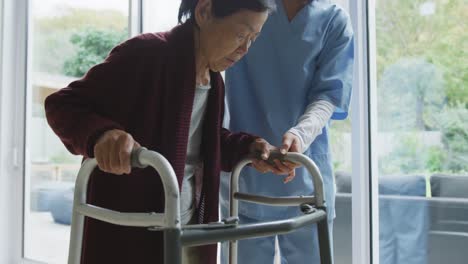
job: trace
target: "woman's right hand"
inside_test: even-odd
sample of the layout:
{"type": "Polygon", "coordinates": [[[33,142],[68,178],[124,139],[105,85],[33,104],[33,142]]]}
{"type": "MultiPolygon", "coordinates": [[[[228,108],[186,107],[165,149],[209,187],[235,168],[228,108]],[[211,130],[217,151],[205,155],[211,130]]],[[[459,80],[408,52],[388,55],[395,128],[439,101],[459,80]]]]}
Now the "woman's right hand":
{"type": "Polygon", "coordinates": [[[135,141],[131,135],[122,130],[114,129],[105,132],[97,141],[94,147],[94,155],[101,170],[105,172],[119,175],[131,173],[131,154],[133,149],[140,147],[140,144],[135,141]]]}

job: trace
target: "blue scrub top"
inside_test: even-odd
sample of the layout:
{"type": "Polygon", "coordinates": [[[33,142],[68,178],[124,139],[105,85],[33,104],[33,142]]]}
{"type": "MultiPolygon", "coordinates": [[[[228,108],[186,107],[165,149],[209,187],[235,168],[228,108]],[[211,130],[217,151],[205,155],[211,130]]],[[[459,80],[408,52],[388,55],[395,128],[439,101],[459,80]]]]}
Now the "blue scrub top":
{"type": "MultiPolygon", "coordinates": [[[[310,103],[319,100],[327,100],[337,107],[332,119],[346,119],[350,99],[353,71],[353,32],[348,14],[339,7],[326,1],[312,1],[299,12],[293,20],[289,22],[281,0],[277,0],[278,10],[270,15],[260,35],[252,45],[247,55],[235,65],[226,71],[226,92],[228,128],[233,131],[243,131],[255,134],[264,138],[273,145],[280,146],[283,134],[296,125],[310,103]]],[[[261,174],[250,168],[245,168],[241,174],[239,187],[241,191],[255,194],[272,196],[309,195],[313,194],[313,183],[304,167],[296,169],[296,178],[288,184],[284,184],[281,177],[270,173],[261,174]]],[[[332,170],[328,140],[328,129],[324,128],[322,132],[304,153],[313,159],[320,169],[324,180],[329,217],[334,217],[334,205],[335,187],[332,170]]],[[[298,207],[280,208],[240,202],[239,212],[249,217],[259,219],[277,219],[294,216],[299,213],[298,207]]],[[[229,183],[229,177],[223,175],[221,181],[221,204],[227,207],[229,183]]]]}

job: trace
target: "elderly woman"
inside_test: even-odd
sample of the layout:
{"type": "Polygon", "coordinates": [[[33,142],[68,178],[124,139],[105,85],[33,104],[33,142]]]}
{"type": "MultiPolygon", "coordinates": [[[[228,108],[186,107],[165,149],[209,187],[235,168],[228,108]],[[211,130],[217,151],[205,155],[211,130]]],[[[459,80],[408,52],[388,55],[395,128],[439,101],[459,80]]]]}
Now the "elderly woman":
{"type": "MultiPolygon", "coordinates": [[[[259,33],[269,13],[275,6],[273,0],[183,0],[180,8],[179,21],[186,20],[169,32],[141,35],[115,47],[104,62],[94,67],[81,79],[47,98],[46,111],[49,124],[72,153],[97,158],[99,169],[94,172],[90,181],[88,203],[124,212],[163,212],[164,198],[162,183],[152,169],[130,169],[130,156],[131,150],[140,145],[159,152],[167,158],[175,170],[181,191],[181,214],[183,223],[204,223],[218,220],[219,170],[229,171],[242,156],[255,152],[262,153],[262,158],[266,160],[272,147],[264,140],[245,133],[233,133],[221,127],[224,109],[224,84],[219,72],[228,68],[244,56],[259,33]]],[[[85,227],[82,263],[163,263],[163,241],[161,232],[151,232],[144,228],[122,227],[87,218],[85,227]]],[[[216,246],[207,246],[184,251],[183,258],[184,263],[216,263],[216,246]]],[[[273,170],[279,173],[289,173],[283,168],[271,168],[262,160],[256,160],[253,166],[262,171],[273,170]]]]}

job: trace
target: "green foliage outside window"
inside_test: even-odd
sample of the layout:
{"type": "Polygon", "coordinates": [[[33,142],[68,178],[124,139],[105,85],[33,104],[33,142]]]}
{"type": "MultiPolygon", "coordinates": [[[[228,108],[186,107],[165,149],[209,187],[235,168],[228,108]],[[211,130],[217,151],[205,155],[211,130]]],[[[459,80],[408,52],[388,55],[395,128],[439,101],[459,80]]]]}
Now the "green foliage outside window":
{"type": "Polygon", "coordinates": [[[435,65],[443,74],[445,84],[444,89],[448,100],[448,104],[452,106],[461,103],[468,107],[468,59],[466,45],[468,38],[466,31],[466,22],[468,18],[468,6],[465,0],[395,0],[391,1],[377,1],[376,15],[377,51],[377,60],[379,79],[388,66],[392,65],[402,58],[422,58],[429,63],[435,65]],[[434,4],[435,12],[426,14],[422,13],[423,4],[434,4]]]}
{"type": "Polygon", "coordinates": [[[395,146],[391,153],[380,157],[379,164],[381,173],[447,172],[461,174],[468,172],[468,59],[466,45],[468,38],[466,31],[466,22],[468,18],[468,6],[464,0],[395,0],[393,1],[377,1],[376,12],[378,89],[379,132],[389,132],[396,135],[395,146]],[[440,133],[440,145],[431,145],[420,136],[432,132],[440,133]]]}
{"type": "MultiPolygon", "coordinates": [[[[440,172],[447,173],[466,174],[468,169],[468,59],[466,45],[468,38],[466,23],[468,19],[468,5],[465,0],[395,0],[389,1],[382,0],[376,1],[377,81],[377,102],[379,135],[373,139],[380,138],[383,143],[392,145],[391,151],[382,153],[379,158],[380,174],[417,173],[430,174],[440,172]],[[391,143],[383,137],[392,137],[391,143]],[[424,138],[430,133],[434,137],[424,138]],[[429,141],[438,138],[436,143],[429,141]]],[[[331,139],[334,156],[334,169],[350,171],[349,164],[345,161],[350,157],[342,155],[344,145],[350,146],[350,119],[332,123],[331,139]]],[[[374,144],[373,153],[381,152],[380,146],[374,144]]]]}
{"type": "MultiPolygon", "coordinates": [[[[49,17],[38,17],[34,22],[34,50],[32,54],[38,54],[33,60],[33,69],[38,72],[43,72],[54,75],[61,75],[70,71],[64,69],[64,62],[74,59],[83,61],[83,65],[89,65],[97,60],[94,53],[90,53],[90,57],[82,56],[76,54],[86,48],[81,46],[89,44],[85,42],[80,43],[79,38],[86,38],[86,32],[95,31],[105,32],[102,38],[104,42],[100,47],[111,46],[107,43],[114,41],[113,46],[117,45],[122,39],[114,36],[127,35],[128,19],[126,15],[114,10],[99,10],[79,8],[64,7],[60,15],[49,17]]],[[[72,77],[79,77],[83,74],[70,70],[72,77]]],[[[99,50],[98,54],[104,53],[107,55],[111,48],[106,51],[99,50]]],[[[93,38],[89,37],[90,41],[93,38]]]]}
{"type": "Polygon", "coordinates": [[[73,35],[70,40],[78,49],[76,54],[71,58],[65,61],[63,69],[65,75],[78,77],[83,76],[91,67],[103,61],[113,47],[127,38],[127,34],[126,31],[107,30],[103,30],[91,28],[86,29],[73,35]]]}
{"type": "Polygon", "coordinates": [[[446,156],[446,162],[443,169],[455,172],[468,172],[468,109],[464,104],[460,104],[449,108],[442,112],[439,120],[441,120],[440,127],[442,134],[442,140],[446,156]]]}

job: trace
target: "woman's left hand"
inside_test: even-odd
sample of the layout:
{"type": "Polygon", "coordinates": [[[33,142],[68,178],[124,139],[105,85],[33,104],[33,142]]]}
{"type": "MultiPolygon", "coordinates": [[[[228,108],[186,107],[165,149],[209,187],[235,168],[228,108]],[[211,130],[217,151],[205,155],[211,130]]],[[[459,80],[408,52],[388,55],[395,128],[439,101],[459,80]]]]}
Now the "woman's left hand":
{"type": "Polygon", "coordinates": [[[278,175],[288,175],[294,172],[291,168],[287,166],[278,160],[274,159],[274,165],[267,161],[270,155],[270,151],[274,150],[278,151],[278,149],[271,145],[263,138],[258,138],[251,144],[250,149],[250,153],[256,158],[252,162],[252,166],[257,170],[262,173],[266,173],[271,172],[278,175]]]}

